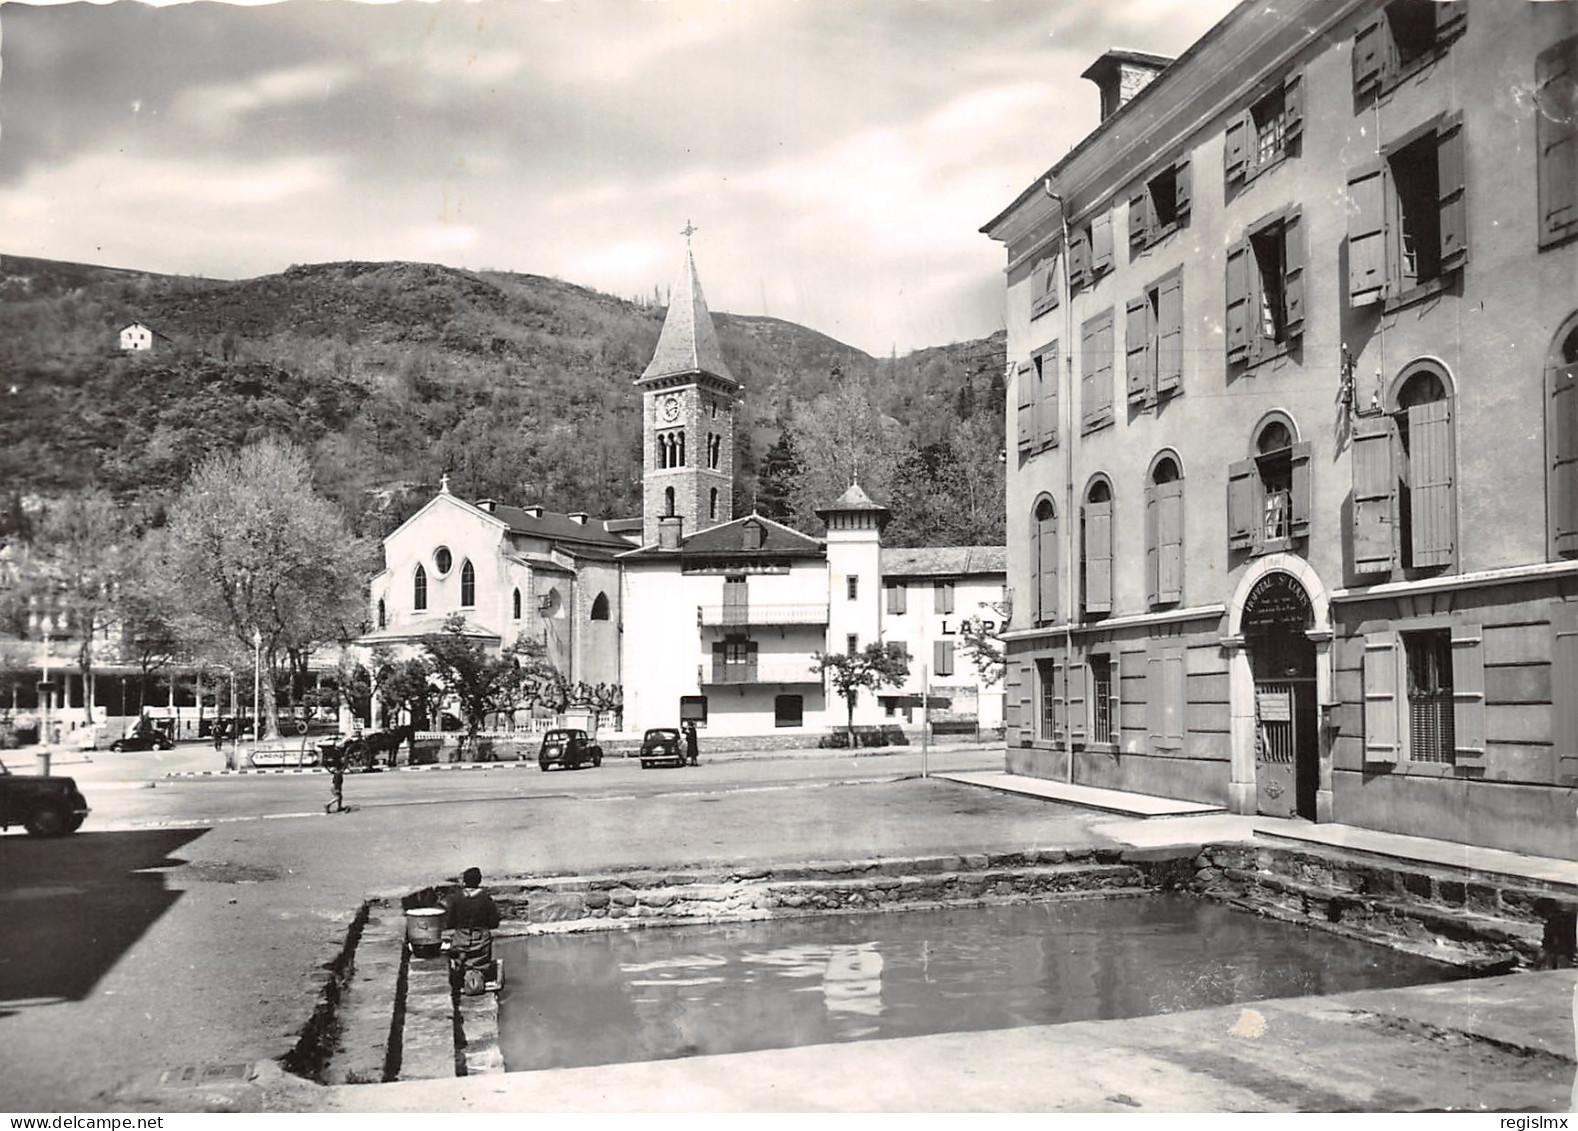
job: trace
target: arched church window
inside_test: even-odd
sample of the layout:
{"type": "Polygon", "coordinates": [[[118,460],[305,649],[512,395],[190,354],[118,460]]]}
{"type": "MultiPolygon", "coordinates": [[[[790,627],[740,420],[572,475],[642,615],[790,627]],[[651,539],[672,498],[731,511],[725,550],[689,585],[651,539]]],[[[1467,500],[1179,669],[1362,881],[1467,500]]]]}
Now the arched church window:
{"type": "Polygon", "coordinates": [[[413,609],[417,611],[423,611],[427,609],[427,574],[424,566],[417,564],[413,580],[413,609]]]}
{"type": "Polygon", "coordinates": [[[591,605],[590,619],[596,621],[607,621],[610,616],[610,605],[606,593],[599,592],[591,605]]]}

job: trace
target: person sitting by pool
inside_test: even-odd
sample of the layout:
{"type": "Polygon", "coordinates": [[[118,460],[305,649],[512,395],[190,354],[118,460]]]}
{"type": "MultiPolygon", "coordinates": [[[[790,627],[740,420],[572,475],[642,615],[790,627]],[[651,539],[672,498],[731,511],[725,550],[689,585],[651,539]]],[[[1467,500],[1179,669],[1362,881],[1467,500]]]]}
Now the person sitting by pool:
{"type": "Polygon", "coordinates": [[[490,895],[482,889],[481,869],[470,867],[462,875],[463,891],[450,896],[446,904],[447,924],[451,931],[451,960],[460,972],[462,993],[473,996],[484,992],[493,965],[492,944],[492,931],[500,926],[500,915],[490,895]]]}

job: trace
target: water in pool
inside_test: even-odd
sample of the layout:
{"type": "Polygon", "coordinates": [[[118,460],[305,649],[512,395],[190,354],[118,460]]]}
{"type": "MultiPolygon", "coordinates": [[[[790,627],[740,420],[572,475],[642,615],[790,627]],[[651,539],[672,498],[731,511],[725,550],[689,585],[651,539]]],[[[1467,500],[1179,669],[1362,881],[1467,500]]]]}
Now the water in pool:
{"type": "Polygon", "coordinates": [[[1137,1016],[1262,999],[1414,984],[1451,978],[1451,967],[1179,895],[793,919],[700,927],[660,928],[498,940],[511,975],[500,1003],[501,1045],[507,1067],[515,1071],[673,1058],[836,1042],[1137,1016]]]}

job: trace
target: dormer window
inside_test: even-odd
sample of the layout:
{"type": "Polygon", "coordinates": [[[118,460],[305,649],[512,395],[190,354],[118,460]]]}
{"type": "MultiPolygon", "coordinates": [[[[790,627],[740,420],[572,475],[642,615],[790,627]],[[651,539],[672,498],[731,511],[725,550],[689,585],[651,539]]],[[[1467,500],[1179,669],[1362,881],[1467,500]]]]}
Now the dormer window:
{"type": "Polygon", "coordinates": [[[752,550],[762,548],[764,531],[759,524],[752,522],[741,526],[741,545],[743,549],[752,550]]]}

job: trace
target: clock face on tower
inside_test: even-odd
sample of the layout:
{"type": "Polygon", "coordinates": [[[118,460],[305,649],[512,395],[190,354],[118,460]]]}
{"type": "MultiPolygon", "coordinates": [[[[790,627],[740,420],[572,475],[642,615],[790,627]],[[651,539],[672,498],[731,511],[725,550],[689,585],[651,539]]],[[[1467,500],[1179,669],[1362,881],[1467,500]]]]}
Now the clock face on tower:
{"type": "Polygon", "coordinates": [[[660,410],[663,419],[668,422],[672,422],[678,418],[680,409],[678,397],[670,396],[661,401],[660,410]]]}

